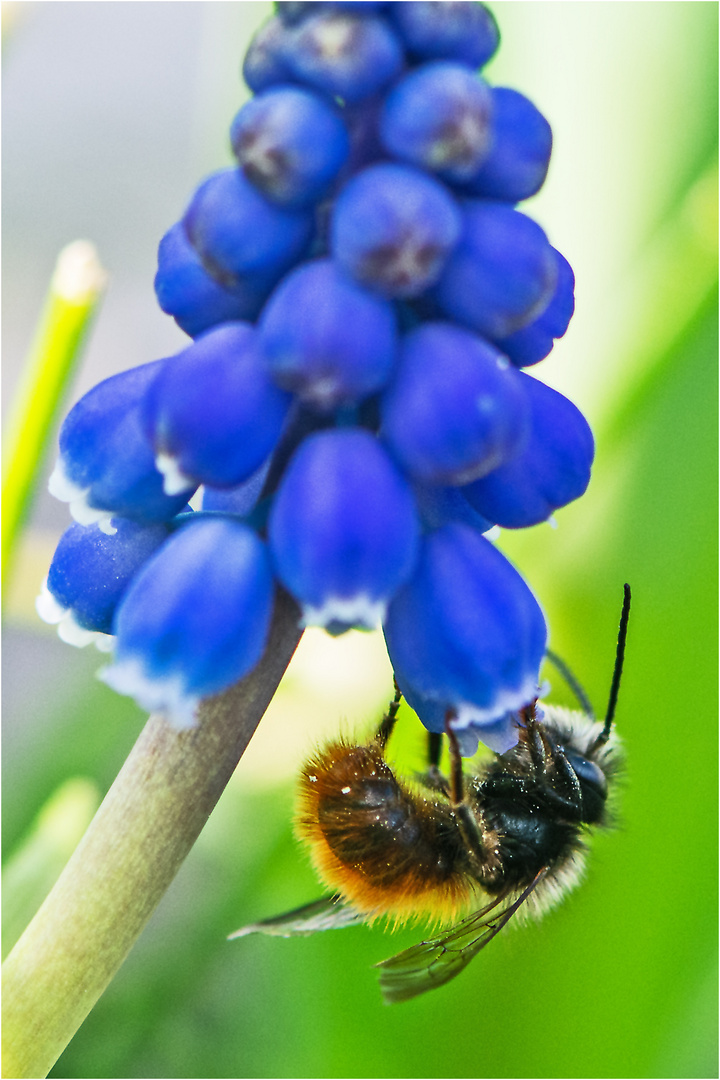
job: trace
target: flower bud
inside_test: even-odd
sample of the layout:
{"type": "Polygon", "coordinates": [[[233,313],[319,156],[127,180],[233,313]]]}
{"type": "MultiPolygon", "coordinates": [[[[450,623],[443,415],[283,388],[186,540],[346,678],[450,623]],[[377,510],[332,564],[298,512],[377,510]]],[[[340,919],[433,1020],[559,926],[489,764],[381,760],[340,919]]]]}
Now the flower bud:
{"type": "Polygon", "coordinates": [[[231,288],[249,275],[277,278],[303,255],[310,241],[313,229],[312,216],[308,210],[287,209],[271,203],[260,194],[239,169],[231,168],[214,173],[197,188],[183,219],[183,224],[189,239],[207,271],[221,283],[231,288]]]}
{"type": "Polygon", "coordinates": [[[489,87],[466,65],[440,62],[423,65],[411,71],[398,82],[386,98],[381,121],[381,136],[387,149],[393,156],[434,173],[449,182],[461,182],[475,176],[490,150],[491,140],[492,99],[489,87]]]}
{"type": "Polygon", "coordinates": [[[425,59],[447,59],[461,61],[474,68],[482,66],[495,54],[500,38],[498,27],[491,12],[484,4],[459,0],[444,0],[440,3],[429,0],[388,4],[389,14],[408,51],[415,57],[425,59]]]}
{"type": "Polygon", "coordinates": [[[331,224],[331,247],[334,256],[345,271],[367,287],[386,296],[402,298],[418,296],[438,280],[448,256],[460,237],[461,221],[459,208],[443,186],[420,170],[392,163],[381,163],[364,169],[348,182],[337,199],[331,224]]]}
{"type": "Polygon", "coordinates": [[[242,281],[237,277],[231,282],[228,278],[223,285],[208,273],[188,239],[182,223],[177,223],[163,237],[158,248],[158,268],[154,283],[157,300],[162,310],[173,317],[180,328],[191,337],[195,337],[218,324],[243,319],[255,319],[274,283],[256,274],[249,275],[242,281]]]}
{"type": "Polygon", "coordinates": [[[284,59],[291,74],[299,81],[347,103],[355,103],[379,90],[399,73],[403,60],[402,49],[396,36],[384,20],[372,17],[362,17],[345,12],[326,9],[300,23],[292,35],[284,54],[284,59]]]}
{"type": "Polygon", "coordinates": [[[374,14],[379,9],[386,7],[386,3],[379,0],[328,0],[324,2],[320,0],[276,0],[275,8],[278,18],[287,25],[292,26],[300,23],[321,9],[330,10],[332,9],[350,11],[354,14],[374,14]]]}
{"type": "Polygon", "coordinates": [[[558,277],[554,295],[547,307],[535,320],[506,338],[496,341],[496,345],[511,361],[517,367],[527,367],[539,362],[547,356],[553,348],[555,339],[564,336],[574,312],[574,273],[569,263],[556,249],[552,248],[558,271],[558,277]]]}
{"type": "Polygon", "coordinates": [[[558,270],[553,251],[543,230],[534,221],[505,204],[491,201],[468,201],[464,204],[461,240],[447,260],[434,292],[438,304],[446,315],[494,341],[508,336],[534,320],[548,306],[556,286],[558,270]]]}
{"type": "Polygon", "coordinates": [[[313,93],[299,88],[285,86],[268,90],[247,102],[234,118],[230,134],[233,151],[240,167],[250,182],[270,200],[289,207],[300,207],[315,203],[324,195],[346,160],[349,150],[349,138],[342,120],[329,104],[313,93]]]}
{"type": "Polygon", "coordinates": [[[381,398],[382,436],[399,463],[415,480],[444,485],[466,483],[489,472],[519,451],[527,435],[529,412],[522,383],[517,372],[493,346],[466,330],[448,323],[426,323],[404,337],[395,378],[381,398]]]}
{"type": "Polygon", "coordinates": [[[471,194],[485,198],[515,203],[530,197],[540,190],[547,174],[552,148],[552,131],[546,119],[526,97],[513,89],[497,87],[491,89],[492,100],[491,104],[493,117],[491,148],[476,174],[468,180],[466,190],[471,194]]]}
{"type": "Polygon", "coordinates": [[[252,92],[257,93],[273,86],[294,81],[290,73],[286,59],[286,55],[292,39],[292,33],[281,18],[275,17],[262,24],[253,37],[243,61],[242,72],[244,80],[252,92]]]}
{"type": "Polygon", "coordinates": [[[397,336],[394,311],[390,302],[371,293],[343,275],[333,260],[327,259],[304,264],[287,276],[273,293],[262,315],[260,326],[262,345],[273,377],[277,385],[298,394],[300,398],[320,409],[333,409],[340,405],[354,403],[382,387],[389,378],[395,358],[397,336]]]}

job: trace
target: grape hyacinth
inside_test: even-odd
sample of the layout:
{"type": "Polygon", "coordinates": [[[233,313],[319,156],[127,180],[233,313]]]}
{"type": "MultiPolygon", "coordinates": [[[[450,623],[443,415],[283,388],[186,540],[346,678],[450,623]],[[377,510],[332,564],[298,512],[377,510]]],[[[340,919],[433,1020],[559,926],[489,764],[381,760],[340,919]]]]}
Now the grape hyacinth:
{"type": "Polygon", "coordinates": [[[40,614],[77,645],[99,639],[116,650],[104,681],[181,726],[193,725],[197,702],[232,685],[255,667],[265,648],[277,588],[287,589],[301,607],[303,623],[333,632],[382,625],[399,687],[431,732],[452,725],[466,755],[482,741],[501,754],[516,742],[519,711],[536,696],[547,634],[544,616],[529,586],[491,541],[493,527],[519,528],[539,523],[582,494],[589,482],[594,443],[586,421],[572,403],[522,369],[542,361],[566,330],[575,305],[573,269],[518,202],[536,193],[547,175],[552,139],[549,124],[533,104],[514,89],[491,86],[480,72],[499,46],[498,25],[483,3],[281,3],[250,44],[242,71],[253,96],[232,119],[229,139],[237,164],[205,178],[160,243],[155,288],[159,304],[192,339],[183,351],[109,378],[83,397],[65,419],[51,492],[68,503],[76,522],[60,540],[39,604],[40,614]]]}

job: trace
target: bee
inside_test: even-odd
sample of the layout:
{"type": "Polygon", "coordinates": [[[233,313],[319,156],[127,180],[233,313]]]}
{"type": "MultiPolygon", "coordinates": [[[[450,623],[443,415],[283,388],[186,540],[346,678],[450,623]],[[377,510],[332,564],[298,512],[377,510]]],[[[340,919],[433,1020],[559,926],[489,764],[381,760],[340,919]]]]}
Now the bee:
{"type": "Polygon", "coordinates": [[[584,711],[575,712],[556,706],[539,707],[537,699],[518,713],[518,742],[512,749],[487,761],[475,775],[465,775],[450,713],[445,722],[451,768],[446,778],[439,769],[441,735],[430,736],[429,766],[416,787],[397,776],[385,757],[401,700],[399,688],[373,739],[361,745],[339,740],[317,753],[304,767],[300,782],[298,833],[309,846],[316,869],[331,893],[311,905],[240,929],[232,938],[255,932],[281,936],[305,935],[385,916],[397,922],[423,915],[443,924],[472,907],[473,913],[378,965],[381,991],[388,1004],[406,1000],[453,980],[520,910],[538,917],[555,904],[582,876],[587,830],[608,825],[607,796],[619,768],[619,752],[613,724],[623,664],[631,597],[629,585],[625,585],[613,677],[605,720],[597,723],[586,695],[563,662],[551,652],[546,654],[567,680],[584,711]]]}

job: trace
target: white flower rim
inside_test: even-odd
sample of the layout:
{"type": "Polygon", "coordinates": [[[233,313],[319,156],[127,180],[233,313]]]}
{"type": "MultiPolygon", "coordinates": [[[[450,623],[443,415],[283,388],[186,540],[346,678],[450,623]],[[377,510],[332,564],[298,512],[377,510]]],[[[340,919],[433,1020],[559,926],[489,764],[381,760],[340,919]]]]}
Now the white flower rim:
{"type": "Polygon", "coordinates": [[[90,486],[83,488],[76,484],[68,477],[62,458],[58,458],[54,469],[48,480],[48,489],[51,494],[60,501],[68,503],[70,512],[74,520],[78,523],[85,526],[97,524],[101,531],[107,535],[113,535],[118,531],[112,524],[112,512],[95,508],[88,503],[88,496],[91,490],[90,486]]]}
{"type": "Polygon", "coordinates": [[[303,606],[302,627],[320,626],[325,627],[335,622],[365,628],[369,630],[376,629],[382,622],[385,616],[387,605],[386,600],[373,599],[368,594],[360,594],[351,598],[329,597],[321,607],[303,606]]]}
{"type": "Polygon", "coordinates": [[[42,586],[40,594],[36,597],[35,604],[36,611],[42,621],[51,625],[57,625],[69,610],[61,605],[50,591],[48,587],[46,578],[42,586]]]}
{"type": "Polygon", "coordinates": [[[453,730],[459,732],[472,728],[481,728],[493,724],[508,712],[515,712],[526,706],[538,696],[537,677],[529,676],[518,689],[500,691],[491,705],[484,708],[470,702],[461,702],[456,706],[457,716],[449,723],[453,730]]]}
{"type": "Polygon", "coordinates": [[[155,458],[155,465],[157,469],[163,476],[163,491],[168,497],[194,490],[197,486],[197,481],[184,474],[179,467],[177,457],[160,451],[155,458]]]}
{"type": "Polygon", "coordinates": [[[88,630],[78,623],[72,609],[63,607],[49,590],[46,579],[43,584],[41,592],[36,599],[35,606],[39,617],[45,622],[51,625],[56,625],[58,637],[65,643],[81,648],[93,643],[100,652],[108,652],[112,650],[116,640],[114,636],[97,631],[88,630]]]}
{"type": "Polygon", "coordinates": [[[187,691],[183,677],[179,674],[159,678],[149,675],[141,660],[129,656],[103,668],[97,673],[97,677],[119,693],[133,698],[142,709],[164,715],[167,721],[178,730],[192,728],[197,724],[196,711],[202,696],[187,691]]]}

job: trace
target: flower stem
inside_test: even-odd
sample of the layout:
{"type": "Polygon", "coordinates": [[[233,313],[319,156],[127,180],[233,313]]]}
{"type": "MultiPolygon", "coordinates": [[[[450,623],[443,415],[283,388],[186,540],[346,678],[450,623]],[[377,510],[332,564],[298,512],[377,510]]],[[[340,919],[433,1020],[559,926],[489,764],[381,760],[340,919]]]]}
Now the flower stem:
{"type": "Polygon", "coordinates": [[[179,732],[159,716],[152,715],[84,837],[45,902],[3,965],[3,1077],[45,1077],[122,963],[192,847],[235,768],[276,689],[301,636],[295,603],[283,592],[277,598],[268,647],[257,669],[230,690],[202,702],[197,727],[179,732]]]}
{"type": "Polygon", "coordinates": [[[2,572],[3,584],[8,580],[12,556],[20,527],[27,511],[37,477],[37,473],[53,424],[81,351],[85,336],[105,285],[106,275],[101,267],[94,247],[88,241],[74,241],[61,251],[52,277],[43,312],[24,369],[24,375],[13,402],[3,433],[3,471],[2,572]]]}

